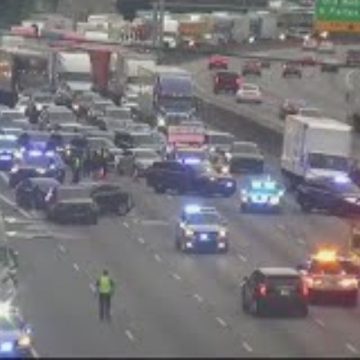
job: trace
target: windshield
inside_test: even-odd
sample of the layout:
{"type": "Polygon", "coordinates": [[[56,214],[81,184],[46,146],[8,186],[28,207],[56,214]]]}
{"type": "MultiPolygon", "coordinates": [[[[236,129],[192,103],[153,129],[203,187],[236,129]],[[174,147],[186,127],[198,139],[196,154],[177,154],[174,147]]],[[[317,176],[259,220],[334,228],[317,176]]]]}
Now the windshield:
{"type": "Polygon", "coordinates": [[[13,149],[17,148],[17,145],[15,141],[14,140],[4,139],[0,139],[0,148],[3,149],[13,149]]]}
{"type": "Polygon", "coordinates": [[[191,225],[202,225],[215,224],[219,224],[220,222],[220,218],[219,214],[215,213],[209,213],[211,212],[207,213],[200,213],[189,215],[188,215],[187,219],[187,223],[191,225]]]}
{"type": "Polygon", "coordinates": [[[163,96],[165,97],[161,97],[159,101],[159,105],[165,113],[170,112],[168,113],[175,112],[190,113],[193,109],[194,106],[192,97],[181,98],[177,98],[167,97],[163,96]]]}
{"type": "Polygon", "coordinates": [[[176,153],[177,158],[184,159],[194,158],[196,159],[205,160],[207,157],[207,153],[203,151],[199,151],[183,150],[178,150],[176,153]]]}
{"type": "Polygon", "coordinates": [[[228,135],[209,135],[208,137],[210,145],[211,144],[215,144],[230,145],[233,141],[233,140],[232,136],[228,135]]]}
{"type": "Polygon", "coordinates": [[[83,73],[71,72],[67,72],[65,73],[61,73],[60,75],[60,79],[64,81],[75,81],[86,82],[90,82],[92,81],[91,74],[89,73],[83,73]]]}
{"type": "Polygon", "coordinates": [[[308,157],[308,163],[310,167],[310,168],[319,169],[325,169],[341,171],[347,171],[348,169],[348,162],[347,158],[340,156],[332,155],[317,153],[311,153],[308,157]]]}
{"type": "Polygon", "coordinates": [[[106,116],[111,117],[123,119],[127,119],[131,118],[131,111],[128,109],[106,109],[106,116]]]}
{"type": "Polygon", "coordinates": [[[132,135],[134,145],[136,146],[147,145],[152,145],[156,143],[155,140],[154,136],[151,134],[147,135],[143,134],[145,135],[132,135]]]}
{"type": "Polygon", "coordinates": [[[158,158],[158,156],[156,152],[150,151],[140,151],[138,152],[134,152],[135,157],[139,159],[154,159],[158,158]]]}
{"type": "Polygon", "coordinates": [[[50,95],[33,95],[33,98],[34,102],[43,103],[52,103],[52,96],[50,95]]]}
{"type": "Polygon", "coordinates": [[[256,154],[260,152],[259,151],[258,149],[255,145],[249,144],[234,144],[232,151],[235,153],[252,153],[256,154]]]}

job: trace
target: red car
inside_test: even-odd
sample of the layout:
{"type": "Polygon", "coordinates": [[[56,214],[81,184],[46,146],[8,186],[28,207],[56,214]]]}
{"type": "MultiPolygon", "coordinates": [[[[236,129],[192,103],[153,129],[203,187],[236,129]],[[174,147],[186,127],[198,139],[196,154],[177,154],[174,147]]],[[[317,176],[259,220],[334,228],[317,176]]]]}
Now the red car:
{"type": "Polygon", "coordinates": [[[261,63],[259,60],[248,60],[243,64],[242,75],[244,76],[249,75],[247,74],[261,76],[262,72],[262,68],[261,63]]]}
{"type": "Polygon", "coordinates": [[[208,63],[208,68],[209,70],[216,69],[223,69],[227,70],[228,68],[228,59],[225,57],[218,55],[214,55],[210,57],[208,63]]]}
{"type": "Polygon", "coordinates": [[[217,72],[214,78],[213,90],[215,94],[217,94],[221,91],[236,93],[243,82],[243,78],[237,73],[236,72],[224,71],[219,71],[221,72],[217,72]]]}
{"type": "Polygon", "coordinates": [[[298,63],[302,65],[300,66],[315,66],[319,63],[318,62],[314,55],[308,55],[306,56],[305,56],[300,59],[299,59],[298,63]]]}

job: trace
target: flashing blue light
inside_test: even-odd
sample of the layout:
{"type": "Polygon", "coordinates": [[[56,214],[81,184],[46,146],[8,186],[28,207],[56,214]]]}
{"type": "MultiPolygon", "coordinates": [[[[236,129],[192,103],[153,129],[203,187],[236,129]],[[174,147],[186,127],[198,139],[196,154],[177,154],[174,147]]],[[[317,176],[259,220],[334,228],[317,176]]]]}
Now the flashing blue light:
{"type": "Polygon", "coordinates": [[[251,182],[251,186],[254,190],[258,190],[262,189],[262,185],[263,185],[261,181],[253,181],[251,182]]]}
{"type": "Polygon", "coordinates": [[[39,157],[43,155],[43,152],[39,150],[30,150],[28,153],[29,156],[32,157],[39,157]]]}
{"type": "Polygon", "coordinates": [[[2,344],[1,342],[0,348],[0,352],[7,353],[12,352],[14,348],[14,346],[12,342],[3,342],[2,344]]]}
{"type": "Polygon", "coordinates": [[[231,182],[227,182],[226,184],[226,188],[227,187],[229,188],[233,186],[233,183],[231,182]]]}
{"type": "Polygon", "coordinates": [[[268,181],[264,182],[264,188],[267,190],[275,190],[276,188],[276,183],[273,181],[268,181]]]}
{"type": "Polygon", "coordinates": [[[185,212],[189,214],[195,214],[200,212],[201,210],[200,206],[196,205],[187,205],[185,208],[185,212]]]}
{"type": "Polygon", "coordinates": [[[344,175],[339,175],[334,178],[335,183],[341,184],[345,184],[351,182],[350,178],[348,176],[344,175]]]}
{"type": "Polygon", "coordinates": [[[45,156],[50,157],[54,157],[55,156],[55,152],[53,151],[46,151],[45,154],[45,156]]]}
{"type": "Polygon", "coordinates": [[[183,159],[184,164],[188,164],[189,165],[194,164],[198,164],[202,161],[200,159],[196,158],[187,158],[183,159]]]}
{"type": "Polygon", "coordinates": [[[207,240],[208,238],[208,234],[204,233],[200,235],[200,239],[203,240],[207,240]]]}
{"type": "Polygon", "coordinates": [[[1,140],[9,140],[16,141],[17,139],[17,137],[15,135],[11,134],[1,134],[0,137],[1,140]]]}

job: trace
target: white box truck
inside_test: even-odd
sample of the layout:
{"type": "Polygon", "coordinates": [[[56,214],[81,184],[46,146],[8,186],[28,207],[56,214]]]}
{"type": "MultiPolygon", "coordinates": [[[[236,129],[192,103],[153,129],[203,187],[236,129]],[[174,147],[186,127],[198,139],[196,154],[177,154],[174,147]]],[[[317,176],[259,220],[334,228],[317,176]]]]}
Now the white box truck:
{"type": "Polygon", "coordinates": [[[289,179],[292,186],[296,186],[298,183],[319,177],[329,177],[347,174],[349,170],[349,162],[351,150],[352,134],[352,127],[333,119],[325,118],[313,118],[296,115],[289,115],[286,119],[285,125],[281,166],[283,174],[289,179]]]}

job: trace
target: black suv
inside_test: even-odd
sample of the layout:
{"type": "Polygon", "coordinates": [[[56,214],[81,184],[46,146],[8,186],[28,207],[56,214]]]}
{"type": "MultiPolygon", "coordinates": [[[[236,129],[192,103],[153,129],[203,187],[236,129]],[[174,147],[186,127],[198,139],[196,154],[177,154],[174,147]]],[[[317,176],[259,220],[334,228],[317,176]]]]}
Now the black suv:
{"type": "Polygon", "coordinates": [[[176,161],[168,160],[166,161],[156,162],[146,171],[145,175],[147,184],[152,187],[158,193],[163,193],[169,190],[174,190],[181,194],[188,192],[197,192],[205,195],[216,194],[220,194],[224,196],[230,196],[234,194],[236,190],[236,182],[231,176],[218,174],[214,171],[212,171],[208,165],[202,162],[192,165],[176,161]]]}
{"type": "Polygon", "coordinates": [[[241,291],[242,303],[243,311],[251,314],[257,316],[265,315],[266,313],[271,314],[278,312],[287,311],[291,312],[295,311],[298,316],[305,317],[308,315],[308,290],[299,272],[295,269],[282,267],[276,268],[264,267],[254,270],[250,276],[244,278],[241,291]]]}
{"type": "Polygon", "coordinates": [[[310,212],[313,210],[324,210],[335,214],[342,215],[347,214],[360,213],[360,189],[351,180],[346,177],[341,177],[337,178],[322,178],[316,179],[302,183],[297,188],[296,198],[301,208],[305,212],[310,212]]]}

